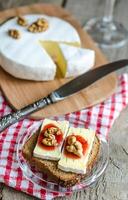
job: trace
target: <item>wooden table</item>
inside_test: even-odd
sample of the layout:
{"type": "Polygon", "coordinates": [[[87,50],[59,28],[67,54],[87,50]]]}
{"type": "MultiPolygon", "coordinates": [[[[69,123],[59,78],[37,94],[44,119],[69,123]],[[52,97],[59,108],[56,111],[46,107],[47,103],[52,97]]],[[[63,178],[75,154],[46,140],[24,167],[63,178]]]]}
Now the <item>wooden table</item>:
{"type": "MultiPolygon", "coordinates": [[[[61,200],[66,200],[70,199],[75,200],[128,200],[128,106],[121,114],[114,124],[110,131],[110,162],[106,172],[99,183],[94,187],[84,190],[80,192],[76,192],[69,198],[64,197],[62,198],[57,198],[61,200]]],[[[104,1],[100,0],[68,0],[67,7],[68,10],[71,11],[82,24],[91,17],[103,15],[103,11],[104,1]]],[[[36,198],[33,198],[23,193],[14,190],[1,184],[0,185],[0,200],[36,200],[36,198]]],[[[115,16],[117,20],[124,23],[124,25],[128,28],[127,12],[128,4],[128,0],[117,0],[115,10],[115,16]]],[[[103,50],[106,55],[107,55],[108,59],[112,61],[117,60],[123,58],[128,58],[128,45],[116,50],[112,49],[103,50]]],[[[8,4],[9,0],[2,4],[6,0],[0,0],[0,6],[5,8],[8,4]]],[[[119,74],[123,72],[128,72],[128,67],[127,69],[121,70],[117,73],[119,74]]],[[[17,1],[17,2],[22,3],[30,2],[30,0],[17,1]]],[[[16,5],[16,1],[17,0],[9,1],[15,3],[9,5],[16,5]]],[[[60,0],[54,0],[54,3],[60,3],[60,0]]],[[[53,0],[48,0],[42,2],[53,2],[53,0]]]]}

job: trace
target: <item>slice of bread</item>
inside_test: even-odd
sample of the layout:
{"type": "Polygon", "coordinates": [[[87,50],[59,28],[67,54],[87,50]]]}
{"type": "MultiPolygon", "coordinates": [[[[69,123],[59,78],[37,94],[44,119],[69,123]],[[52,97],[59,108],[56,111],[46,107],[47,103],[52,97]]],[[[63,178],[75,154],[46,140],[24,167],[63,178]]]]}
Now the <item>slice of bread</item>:
{"type": "Polygon", "coordinates": [[[33,157],[33,151],[37,141],[38,136],[38,132],[34,134],[33,134],[25,144],[24,144],[22,152],[25,159],[31,164],[35,166],[38,171],[47,173],[48,176],[50,180],[53,180],[59,184],[64,187],[69,187],[74,185],[78,183],[87,176],[87,175],[93,167],[97,160],[98,160],[98,156],[100,147],[100,142],[97,136],[96,135],[93,143],[93,147],[89,158],[87,169],[87,173],[83,175],[84,174],[78,174],[70,172],[66,172],[61,170],[57,168],[58,162],[56,161],[52,161],[33,157]]]}

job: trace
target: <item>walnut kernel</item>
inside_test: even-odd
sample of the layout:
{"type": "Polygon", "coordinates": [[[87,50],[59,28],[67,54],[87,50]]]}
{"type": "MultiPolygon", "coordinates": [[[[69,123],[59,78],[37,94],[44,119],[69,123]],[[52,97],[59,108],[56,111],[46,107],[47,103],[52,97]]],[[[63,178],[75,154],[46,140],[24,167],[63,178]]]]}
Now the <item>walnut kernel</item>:
{"type": "Polygon", "coordinates": [[[82,144],[78,141],[76,141],[76,137],[74,136],[70,136],[68,139],[68,145],[66,146],[66,150],[69,152],[74,154],[80,157],[82,157],[83,153],[82,144]]]}
{"type": "Polygon", "coordinates": [[[20,34],[19,30],[14,29],[10,29],[8,32],[9,36],[10,36],[15,39],[17,39],[21,38],[21,32],[20,34]]]}
{"type": "Polygon", "coordinates": [[[35,22],[31,24],[28,28],[28,31],[35,33],[43,32],[47,30],[48,28],[48,24],[47,20],[43,19],[45,18],[41,18],[39,19],[35,22]]]}

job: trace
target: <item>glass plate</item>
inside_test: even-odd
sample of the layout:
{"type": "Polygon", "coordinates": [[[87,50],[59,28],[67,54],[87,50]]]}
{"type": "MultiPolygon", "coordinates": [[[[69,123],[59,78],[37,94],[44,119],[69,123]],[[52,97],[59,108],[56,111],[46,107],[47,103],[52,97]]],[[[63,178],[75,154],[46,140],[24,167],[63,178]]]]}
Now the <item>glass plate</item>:
{"type": "Polygon", "coordinates": [[[22,154],[22,149],[25,142],[35,133],[38,128],[39,127],[32,127],[23,133],[23,135],[19,138],[17,148],[17,158],[19,165],[25,176],[28,179],[32,182],[37,184],[43,188],[54,192],[61,192],[63,193],[68,192],[72,192],[76,190],[80,190],[91,185],[97,181],[98,181],[101,176],[105,170],[108,164],[109,152],[109,146],[107,141],[103,138],[99,136],[98,137],[100,141],[101,145],[100,146],[100,151],[98,161],[94,166],[90,173],[86,176],[87,177],[80,182],[81,183],[74,185],[76,186],[68,187],[63,187],[53,181],[49,181],[47,175],[48,174],[38,172],[35,168],[35,167],[30,165],[24,158],[22,154]]]}

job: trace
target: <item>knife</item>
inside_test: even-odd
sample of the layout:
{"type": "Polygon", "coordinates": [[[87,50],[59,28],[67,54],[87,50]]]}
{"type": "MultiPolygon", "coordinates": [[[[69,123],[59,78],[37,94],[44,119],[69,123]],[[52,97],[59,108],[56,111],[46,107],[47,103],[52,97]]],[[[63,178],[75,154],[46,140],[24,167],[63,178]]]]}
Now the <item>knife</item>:
{"type": "Polygon", "coordinates": [[[63,100],[68,97],[76,93],[92,84],[101,78],[112,72],[124,67],[127,65],[128,65],[128,61],[126,58],[125,60],[121,60],[111,63],[106,64],[98,68],[93,69],[81,75],[74,79],[63,85],[59,88],[49,94],[48,96],[41,99],[12,113],[7,115],[6,115],[0,119],[0,132],[1,132],[8,127],[13,124],[19,121],[29,115],[51,104],[56,103],[59,101],[63,100]]]}

